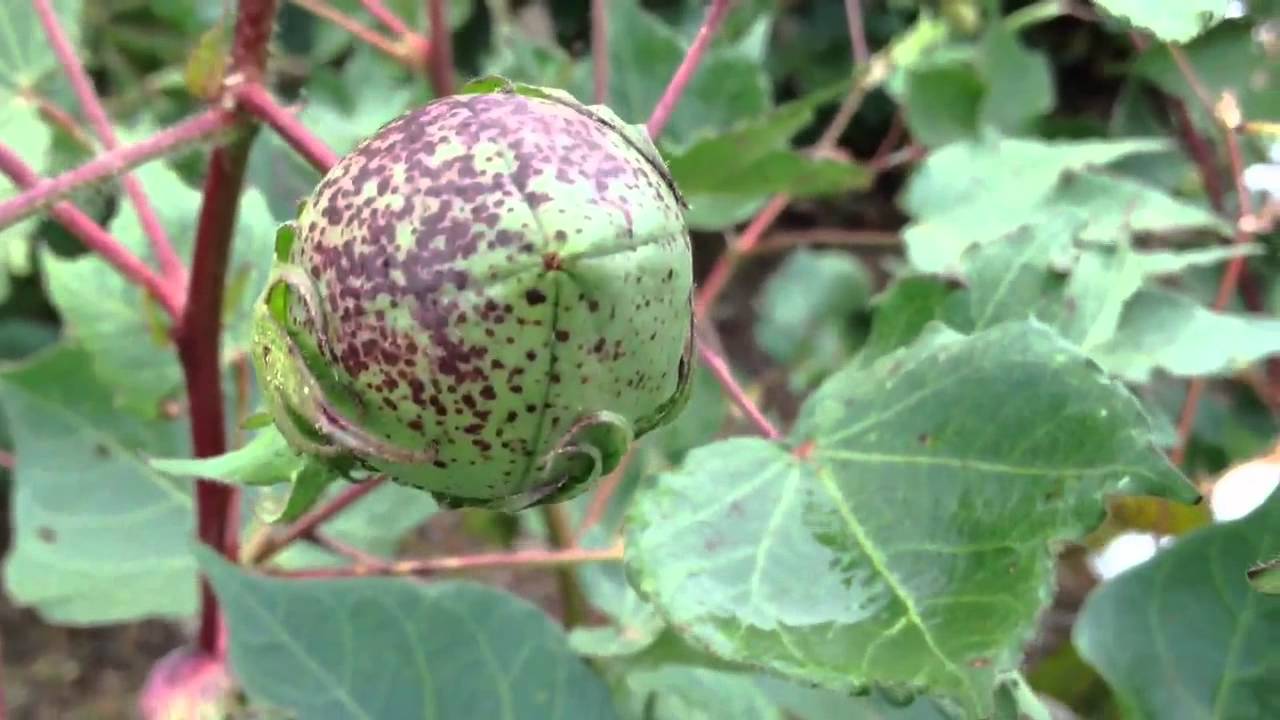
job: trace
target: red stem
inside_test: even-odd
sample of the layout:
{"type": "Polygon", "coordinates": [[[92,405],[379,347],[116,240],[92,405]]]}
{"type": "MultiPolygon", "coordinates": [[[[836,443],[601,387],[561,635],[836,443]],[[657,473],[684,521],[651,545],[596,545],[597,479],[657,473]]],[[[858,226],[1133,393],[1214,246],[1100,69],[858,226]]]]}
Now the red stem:
{"type": "MultiPolygon", "coordinates": [[[[179,355],[184,370],[190,414],[194,456],[207,457],[225,452],[226,445],[219,347],[226,273],[252,136],[248,134],[211,150],[197,227],[189,295],[177,336],[179,355]]],[[[263,72],[277,8],[275,0],[239,0],[228,76],[246,83],[258,82],[263,72]]],[[[196,484],[197,534],[202,541],[230,559],[236,559],[239,533],[239,493],[236,487],[200,478],[196,484]]],[[[202,577],[200,621],[197,636],[199,648],[213,658],[224,658],[226,651],[226,632],[216,598],[206,579],[202,577]]]]}
{"type": "Polygon", "coordinates": [[[698,67],[715,34],[727,15],[732,3],[731,0],[712,0],[706,17],[683,60],[675,72],[661,98],[654,109],[647,123],[648,134],[655,139],[659,137],[666,126],[679,100],[698,67]]]}
{"type": "MultiPolygon", "coordinates": [[[[93,220],[70,203],[65,201],[54,204],[50,210],[50,215],[76,237],[90,250],[96,253],[130,280],[143,287],[171,318],[177,319],[182,312],[183,300],[180,293],[93,220]]],[[[41,178],[10,148],[0,145],[0,171],[11,178],[19,187],[28,188],[40,182],[41,178]]]]}
{"type": "Polygon", "coordinates": [[[397,16],[379,0],[362,0],[363,6],[373,17],[394,34],[401,37],[408,37],[416,35],[408,27],[406,23],[397,16]]]}
{"type": "Polygon", "coordinates": [[[290,112],[276,101],[269,91],[259,83],[247,83],[236,91],[243,108],[271,127],[296,151],[313,166],[324,172],[338,161],[338,155],[314,135],[290,112]]]}
{"type": "MultiPolygon", "coordinates": [[[[1236,128],[1217,117],[1213,100],[1191,65],[1179,47],[1171,45],[1168,50],[1184,77],[1211,116],[1216,118],[1222,126],[1239,207],[1235,224],[1234,244],[1245,244],[1253,241],[1254,237],[1241,220],[1253,214],[1252,197],[1243,182],[1244,160],[1236,128]]],[[[1187,395],[1179,417],[1177,428],[1177,441],[1170,453],[1171,460],[1179,466],[1183,463],[1200,401],[1205,387],[1205,378],[1197,377],[1189,381],[1187,395]]],[[[1245,257],[1241,255],[1232,258],[1224,270],[1213,305],[1215,312],[1224,309],[1235,292],[1245,268],[1245,257]]]]}
{"type": "Polygon", "coordinates": [[[255,549],[250,559],[253,564],[260,564],[267,561],[287,546],[300,539],[310,536],[319,526],[350,506],[385,483],[386,477],[379,477],[352,484],[340,493],[301,517],[280,534],[271,536],[255,549]]]}
{"type": "Polygon", "coordinates": [[[608,13],[607,12],[608,0],[592,0],[591,13],[591,47],[593,59],[593,67],[594,101],[598,104],[604,104],[608,102],[609,76],[608,13]]]}
{"type": "Polygon", "coordinates": [[[396,42],[365,26],[355,19],[322,0],[290,0],[290,1],[315,15],[328,21],[391,58],[412,68],[420,68],[421,62],[415,57],[411,57],[396,42]]]}
{"type": "Polygon", "coordinates": [[[783,193],[773,197],[750,222],[734,245],[721,255],[706,278],[702,283],[697,295],[695,305],[696,315],[705,319],[710,309],[724,288],[734,268],[734,258],[750,251],[759,241],[786,208],[791,198],[783,193]]]}
{"type": "Polygon", "coordinates": [[[845,0],[845,6],[854,62],[856,66],[863,66],[869,61],[870,55],[865,33],[862,10],[859,0],[845,0]]]}
{"type": "Polygon", "coordinates": [[[357,564],[345,567],[309,569],[298,571],[284,571],[273,574],[294,578],[335,578],[385,575],[402,576],[412,575],[419,576],[441,573],[496,568],[553,568],[600,562],[620,562],[623,558],[622,546],[600,549],[586,549],[577,547],[549,550],[536,550],[396,561],[372,564],[357,564]]]}
{"type": "Polygon", "coordinates": [[[451,32],[446,14],[444,0],[426,0],[429,19],[430,40],[427,49],[427,67],[431,85],[436,96],[441,97],[453,94],[455,73],[452,46],[451,32]]]}
{"type": "MultiPolygon", "coordinates": [[[[70,41],[61,27],[49,0],[33,0],[34,7],[50,44],[70,82],[85,115],[98,138],[107,150],[114,150],[119,144],[108,115],[70,41]]],[[[123,186],[135,208],[141,227],[151,243],[153,253],[165,277],[179,287],[186,285],[186,269],[163,228],[158,216],[137,179],[128,174],[121,178],[123,186]]]]}
{"type": "MultiPolygon", "coordinates": [[[[204,111],[133,145],[115,147],[80,166],[56,177],[40,181],[19,195],[0,203],[0,230],[15,223],[24,217],[84,186],[114,176],[227,128],[234,124],[234,117],[219,109],[213,108],[204,111]]],[[[186,271],[183,267],[179,280],[185,277],[186,271]]],[[[182,287],[182,282],[173,281],[176,287],[182,287]]],[[[126,175],[124,180],[137,180],[126,175]]],[[[176,277],[166,271],[167,278],[176,277]]]]}
{"type": "Polygon", "coordinates": [[[765,437],[772,440],[780,437],[780,433],[764,415],[734,378],[732,372],[723,358],[704,343],[698,342],[698,349],[700,357],[729,395],[731,399],[756,426],[765,437]]]}

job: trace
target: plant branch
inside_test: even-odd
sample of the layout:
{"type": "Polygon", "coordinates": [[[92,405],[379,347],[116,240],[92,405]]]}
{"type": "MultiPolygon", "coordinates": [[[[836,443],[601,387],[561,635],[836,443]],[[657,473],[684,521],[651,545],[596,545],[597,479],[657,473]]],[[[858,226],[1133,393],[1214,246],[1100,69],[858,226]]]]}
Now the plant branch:
{"type": "Polygon", "coordinates": [[[78,123],[68,112],[43,95],[28,87],[20,91],[21,97],[34,104],[39,112],[46,122],[61,129],[86,150],[95,150],[95,141],[78,123]]]}
{"type": "Polygon", "coordinates": [[[604,104],[608,102],[609,79],[610,70],[609,65],[608,22],[608,0],[592,0],[590,21],[591,25],[591,47],[593,62],[593,77],[594,101],[598,104],[604,104]]]}
{"type": "Polygon", "coordinates": [[[276,131],[289,145],[313,166],[324,172],[338,161],[338,155],[312,133],[288,110],[279,104],[267,89],[259,83],[248,83],[237,89],[237,96],[243,108],[276,131]]]}
{"type": "Polygon", "coordinates": [[[394,35],[401,37],[418,37],[415,33],[396,15],[379,0],[361,0],[364,8],[379,22],[394,35]]]}
{"type": "MultiPolygon", "coordinates": [[[[60,25],[50,0],[33,0],[35,10],[49,43],[71,84],[82,110],[103,146],[109,151],[117,148],[118,141],[108,115],[70,41],[60,25]]],[[[164,276],[178,287],[184,287],[187,281],[185,267],[169,239],[154,209],[137,179],[126,173],[120,180],[134,207],[144,234],[148,237],[154,255],[164,276]]]]}
{"type": "Polygon", "coordinates": [[[365,26],[361,22],[322,0],[287,0],[296,5],[344,30],[363,42],[393,59],[415,70],[421,67],[422,63],[414,49],[421,44],[421,38],[415,34],[402,36],[411,39],[406,45],[402,45],[378,32],[365,26]],[[416,43],[412,38],[418,38],[416,43]]]}
{"type": "MultiPolygon", "coordinates": [[[[720,256],[702,283],[695,302],[696,315],[705,319],[730,278],[737,260],[751,251],[790,203],[791,197],[783,192],[772,197],[749,223],[735,244],[720,256]]],[[[887,55],[877,54],[856,72],[853,84],[842,100],[839,107],[810,152],[820,154],[833,149],[868,94],[887,78],[890,66],[887,55]]]]}
{"type": "Polygon", "coordinates": [[[318,530],[313,530],[306,536],[306,540],[321,548],[341,557],[345,558],[356,564],[369,565],[376,565],[386,563],[385,559],[352,546],[318,530]]]}
{"type": "MultiPolygon", "coordinates": [[[[97,254],[129,280],[141,286],[162,308],[170,318],[177,319],[182,311],[183,301],[182,294],[87,215],[68,202],[62,201],[54,204],[50,209],[49,214],[89,249],[97,254]]],[[[19,188],[31,188],[42,180],[16,153],[6,146],[0,144],[0,171],[12,179],[19,188]]]]}
{"type": "MultiPolygon", "coordinates": [[[[0,203],[0,230],[59,200],[79,188],[112,177],[228,128],[234,124],[235,118],[219,108],[211,108],[204,111],[133,145],[117,146],[95,157],[87,163],[53,178],[42,180],[22,193],[0,203]]],[[[124,180],[137,180],[126,174],[124,180]]],[[[183,267],[180,279],[187,273],[183,267]]],[[[180,288],[183,283],[174,283],[180,288]]]]}
{"type": "MultiPolygon", "coordinates": [[[[1244,160],[1238,133],[1244,124],[1234,95],[1224,93],[1216,103],[1179,46],[1170,44],[1169,51],[1185,80],[1221,128],[1227,151],[1237,197],[1238,213],[1234,224],[1234,244],[1249,244],[1255,239],[1246,220],[1253,215],[1252,199],[1244,182],[1244,160]]],[[[1182,465],[1193,428],[1199,404],[1205,388],[1205,379],[1197,376],[1189,382],[1187,395],[1178,419],[1176,443],[1170,452],[1170,459],[1177,465],[1182,465]]],[[[1245,257],[1241,255],[1232,258],[1225,267],[1212,308],[1217,311],[1224,309],[1236,291],[1245,267],[1245,257]]]]}
{"type": "Polygon", "coordinates": [[[755,256],[772,254],[798,247],[819,246],[833,246],[884,249],[901,247],[901,236],[896,232],[877,230],[851,230],[835,227],[776,232],[771,234],[751,248],[750,255],[755,256]]]}
{"type": "Polygon", "coordinates": [[[725,360],[704,342],[697,342],[700,357],[729,395],[731,400],[761,432],[767,438],[772,440],[780,438],[780,433],[750,398],[742,387],[738,384],[725,360]]]}
{"type": "Polygon", "coordinates": [[[870,55],[865,33],[863,15],[860,0],[845,0],[845,6],[854,64],[859,67],[865,65],[869,61],[870,55]]]}
{"type": "Polygon", "coordinates": [[[732,0],[712,0],[705,20],[653,111],[647,123],[648,134],[656,140],[665,128],[679,100],[696,71],[715,34],[724,21],[732,4],[732,0]]]}
{"type": "Polygon", "coordinates": [[[453,56],[451,32],[446,11],[444,0],[425,0],[427,7],[430,38],[426,52],[427,68],[431,86],[436,96],[441,97],[453,94],[455,69],[453,56]]]}
{"type": "Polygon", "coordinates": [[[359,483],[354,483],[335,496],[304,515],[288,527],[284,532],[267,536],[260,545],[247,554],[250,564],[261,564],[272,558],[287,546],[300,539],[306,538],[324,523],[385,483],[387,478],[379,476],[359,483]]]}
{"type": "Polygon", "coordinates": [[[619,543],[611,547],[602,549],[569,548],[562,550],[533,550],[396,561],[374,564],[357,564],[345,567],[312,569],[296,571],[279,571],[272,574],[288,577],[310,579],[379,576],[421,576],[486,569],[505,568],[534,569],[565,568],[594,563],[621,562],[623,558],[623,545],[619,543]]]}
{"type": "MultiPolygon", "coordinates": [[[[585,620],[588,611],[586,600],[572,567],[564,566],[558,569],[557,582],[562,605],[562,613],[565,626],[571,628],[580,624],[585,620]]],[[[540,509],[547,531],[551,546],[558,551],[565,551],[574,548],[574,535],[572,527],[563,507],[558,505],[543,505],[540,509]]]]}
{"type": "MultiPolygon", "coordinates": [[[[227,269],[253,132],[248,131],[210,151],[196,231],[190,286],[176,337],[188,397],[194,457],[209,457],[226,451],[226,442],[220,356],[223,299],[227,269]]],[[[277,8],[276,0],[239,0],[227,77],[241,83],[255,83],[263,76],[277,8]]],[[[239,530],[239,491],[236,487],[201,478],[196,481],[196,527],[200,540],[229,559],[236,560],[239,530]]],[[[226,631],[216,597],[206,578],[201,578],[201,616],[196,637],[200,651],[218,660],[226,657],[226,631]]]]}

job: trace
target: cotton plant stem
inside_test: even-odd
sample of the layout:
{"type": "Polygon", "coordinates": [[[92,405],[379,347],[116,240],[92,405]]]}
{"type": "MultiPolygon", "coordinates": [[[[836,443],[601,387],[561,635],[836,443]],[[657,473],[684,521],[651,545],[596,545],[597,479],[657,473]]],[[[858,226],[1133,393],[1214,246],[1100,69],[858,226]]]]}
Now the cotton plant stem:
{"type": "MultiPolygon", "coordinates": [[[[176,149],[192,145],[234,125],[235,117],[218,108],[210,108],[132,145],[116,146],[80,166],[53,178],[42,180],[16,196],[0,203],[0,229],[5,228],[65,197],[79,188],[117,176],[149,161],[170,154],[176,149]]],[[[183,283],[175,282],[176,287],[181,288],[183,283]]],[[[185,277],[186,272],[184,267],[180,277],[185,277]]],[[[133,179],[128,174],[124,179],[133,179]]]]}
{"type": "MultiPolygon", "coordinates": [[[[84,244],[86,248],[95,253],[129,280],[143,288],[157,303],[170,318],[175,320],[181,315],[184,299],[180,292],[87,215],[67,201],[54,203],[49,212],[50,216],[84,244]]],[[[31,188],[41,181],[40,176],[21,159],[12,149],[0,144],[0,172],[11,178],[19,188],[31,188]]]]}
{"type": "MultiPolygon", "coordinates": [[[[107,150],[114,150],[119,144],[109,117],[69,39],[59,22],[50,0],[32,0],[35,11],[44,30],[50,46],[68,78],[83,112],[98,139],[107,150]]],[[[186,268],[171,242],[139,181],[126,173],[120,180],[134,207],[141,227],[148,239],[163,276],[178,287],[184,287],[186,283],[186,268]]]]}
{"type": "Polygon", "coordinates": [[[269,126],[297,152],[314,167],[327,169],[333,166],[339,160],[337,154],[314,135],[299,121],[295,115],[278,103],[267,89],[259,83],[247,83],[235,91],[242,108],[269,126]]]}
{"type": "Polygon", "coordinates": [[[398,37],[417,36],[406,23],[397,16],[379,0],[361,0],[364,8],[380,23],[388,30],[398,37]]]}
{"type": "Polygon", "coordinates": [[[533,569],[569,568],[594,563],[617,563],[623,560],[623,547],[620,543],[605,549],[568,548],[561,550],[535,550],[394,561],[374,564],[355,564],[347,567],[310,569],[298,571],[277,571],[272,574],[286,577],[315,579],[380,576],[413,576],[420,577],[440,574],[504,568],[533,569]]]}
{"type": "MultiPolygon", "coordinates": [[[[1238,203],[1233,242],[1241,245],[1253,242],[1255,238],[1244,219],[1253,215],[1252,197],[1244,183],[1244,160],[1239,137],[1239,133],[1244,123],[1233,95],[1225,95],[1215,100],[1179,46],[1170,44],[1169,51],[1184,78],[1211,117],[1219,124],[1226,147],[1238,203]]],[[[1170,453],[1170,460],[1179,466],[1183,463],[1206,382],[1203,377],[1195,377],[1189,383],[1186,397],[1178,419],[1176,442],[1170,453]]],[[[1222,275],[1212,308],[1217,311],[1224,309],[1235,294],[1245,267],[1245,256],[1239,255],[1229,261],[1222,275]]]]}
{"type": "Polygon", "coordinates": [[[394,60],[414,69],[422,67],[422,62],[413,51],[415,43],[411,42],[403,46],[379,32],[365,26],[359,21],[336,8],[323,0],[287,0],[294,4],[346,31],[359,40],[394,60]]]}
{"type": "MultiPolygon", "coordinates": [[[[588,610],[585,596],[578,582],[574,568],[570,566],[562,566],[557,569],[557,582],[562,605],[562,615],[565,626],[572,628],[582,623],[586,618],[588,610]]],[[[574,547],[574,533],[564,508],[558,505],[544,505],[540,509],[551,545],[556,551],[565,551],[574,547]]]]}
{"type": "Polygon", "coordinates": [[[722,24],[732,5],[732,0],[712,0],[706,17],[681,63],[675,72],[647,122],[648,135],[656,140],[661,135],[685,90],[701,62],[714,36],[722,24]]]}
{"type": "MultiPolygon", "coordinates": [[[[225,281],[252,135],[246,131],[210,150],[195,238],[195,246],[188,294],[176,335],[189,403],[194,456],[211,457],[227,450],[221,380],[220,342],[225,281]]],[[[277,8],[276,0],[239,0],[227,77],[246,84],[259,81],[264,71],[277,8]]],[[[236,487],[202,478],[196,481],[196,527],[199,540],[229,559],[237,559],[240,493],[236,487]]],[[[198,649],[216,659],[225,658],[227,647],[226,630],[215,593],[202,576],[200,620],[197,632],[198,649]]]]}
{"type": "Polygon", "coordinates": [[[357,483],[353,483],[341,492],[304,515],[279,534],[270,535],[256,548],[249,553],[249,563],[260,564],[269,560],[289,545],[308,536],[323,524],[387,482],[386,478],[380,476],[357,483]]]}
{"type": "Polygon", "coordinates": [[[424,0],[427,4],[429,28],[429,40],[426,50],[427,69],[432,89],[437,98],[453,94],[455,73],[451,33],[444,0],[424,0]]]}
{"type": "Polygon", "coordinates": [[[607,104],[608,98],[610,67],[609,63],[608,24],[608,0],[592,0],[590,21],[591,25],[591,48],[593,63],[593,93],[594,101],[598,104],[607,104]]]}

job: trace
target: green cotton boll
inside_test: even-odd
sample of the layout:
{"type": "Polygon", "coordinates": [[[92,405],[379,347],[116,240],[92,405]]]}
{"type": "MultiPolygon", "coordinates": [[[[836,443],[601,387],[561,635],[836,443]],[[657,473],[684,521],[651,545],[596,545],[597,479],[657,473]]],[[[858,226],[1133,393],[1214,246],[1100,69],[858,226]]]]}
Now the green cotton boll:
{"type": "Polygon", "coordinates": [[[255,309],[253,356],[273,420],[294,449],[350,467],[386,473],[397,482],[429,491],[447,507],[478,506],[512,510],[569,499],[615,468],[633,440],[675,419],[687,401],[692,344],[692,261],[683,199],[642,127],[626,125],[606,107],[582,105],[564,93],[487,78],[389,122],[334,166],[300,208],[298,220],[279,229],[273,273],[255,309]]]}

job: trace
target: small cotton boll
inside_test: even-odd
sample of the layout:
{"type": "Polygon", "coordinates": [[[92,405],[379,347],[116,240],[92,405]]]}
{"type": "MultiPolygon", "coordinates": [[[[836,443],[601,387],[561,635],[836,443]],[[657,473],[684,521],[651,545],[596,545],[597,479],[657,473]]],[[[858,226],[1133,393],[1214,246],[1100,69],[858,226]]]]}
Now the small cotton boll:
{"type": "Polygon", "coordinates": [[[1256,461],[1240,465],[1228,471],[1214,484],[1210,497],[1210,508],[1216,521],[1221,522],[1234,520],[1247,515],[1262,504],[1280,484],[1280,466],[1270,462],[1256,461]]]}
{"type": "Polygon", "coordinates": [[[1154,557],[1158,549],[1158,543],[1154,534],[1129,532],[1121,534],[1114,538],[1101,550],[1091,556],[1088,562],[1094,573],[1103,580],[1107,580],[1154,557]]]}

